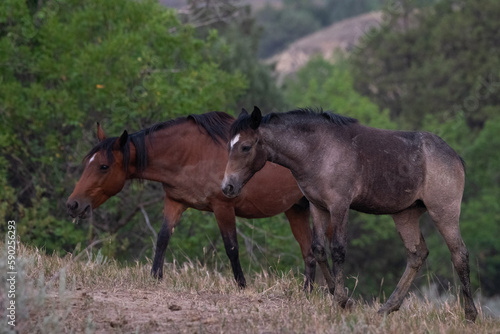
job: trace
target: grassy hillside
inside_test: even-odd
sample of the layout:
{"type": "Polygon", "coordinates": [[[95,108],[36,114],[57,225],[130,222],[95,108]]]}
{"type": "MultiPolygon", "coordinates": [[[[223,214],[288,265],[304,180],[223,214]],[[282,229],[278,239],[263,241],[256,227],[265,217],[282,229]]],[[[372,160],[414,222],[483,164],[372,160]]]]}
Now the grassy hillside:
{"type": "MultiPolygon", "coordinates": [[[[132,263],[123,267],[100,256],[93,256],[87,251],[78,254],[69,254],[63,258],[45,255],[38,250],[19,244],[16,262],[18,274],[16,293],[17,317],[16,330],[20,333],[62,333],[66,332],[87,333],[196,333],[236,333],[290,332],[371,333],[494,333],[500,332],[500,321],[486,315],[479,304],[480,315],[476,324],[469,325],[465,323],[462,309],[452,294],[445,300],[432,300],[411,295],[407,298],[400,311],[387,317],[378,316],[376,312],[379,306],[377,301],[354,300],[351,310],[347,311],[332,307],[332,297],[319,287],[312,294],[306,295],[301,290],[301,278],[291,273],[265,272],[253,275],[248,288],[242,291],[238,290],[229,272],[219,273],[196,263],[188,263],[180,267],[174,263],[169,265],[163,282],[153,281],[149,276],[150,264],[132,263]]],[[[1,276],[7,274],[5,244],[0,244],[2,252],[0,263],[1,276]]],[[[8,332],[10,328],[6,324],[5,305],[1,306],[2,321],[0,332],[8,332]]],[[[0,290],[0,300],[2,304],[7,300],[4,290],[0,290]]]]}

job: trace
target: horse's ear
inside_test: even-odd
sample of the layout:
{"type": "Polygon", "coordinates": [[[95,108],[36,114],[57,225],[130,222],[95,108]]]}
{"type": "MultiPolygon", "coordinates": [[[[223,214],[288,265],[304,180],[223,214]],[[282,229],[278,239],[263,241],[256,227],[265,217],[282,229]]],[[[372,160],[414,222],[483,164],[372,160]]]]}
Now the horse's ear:
{"type": "Polygon", "coordinates": [[[246,115],[248,115],[248,113],[246,109],[244,107],[243,109],[242,107],[241,112],[239,116],[240,117],[246,115]]]}
{"type": "Polygon", "coordinates": [[[262,114],[260,110],[257,106],[254,106],[254,109],[250,117],[250,125],[251,129],[256,130],[259,126],[261,122],[262,118],[262,114]]]}
{"type": "Polygon", "coordinates": [[[124,147],[127,142],[128,138],[128,133],[125,129],[122,135],[121,135],[119,139],[119,143],[120,147],[124,147]]]}
{"type": "Polygon", "coordinates": [[[106,139],[106,135],[99,122],[97,122],[97,137],[99,141],[102,141],[106,139]]]}

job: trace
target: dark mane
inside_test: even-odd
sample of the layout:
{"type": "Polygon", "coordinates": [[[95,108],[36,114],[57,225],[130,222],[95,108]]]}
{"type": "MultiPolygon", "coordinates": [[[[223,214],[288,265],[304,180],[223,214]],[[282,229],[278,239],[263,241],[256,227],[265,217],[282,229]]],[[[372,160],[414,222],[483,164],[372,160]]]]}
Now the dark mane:
{"type": "Polygon", "coordinates": [[[226,113],[215,111],[199,115],[193,114],[186,117],[181,117],[164,122],[158,123],[150,127],[129,135],[127,141],[123,147],[120,147],[118,143],[118,137],[107,138],[99,143],[85,156],[84,161],[88,160],[96,153],[102,151],[106,152],[107,159],[109,164],[114,162],[113,150],[119,150],[123,156],[123,166],[125,171],[128,171],[130,160],[130,141],[136,147],[136,166],[139,177],[147,166],[148,157],[146,143],[146,136],[151,135],[158,131],[177,125],[183,124],[191,120],[217,144],[224,145],[228,140],[229,129],[231,124],[234,119],[226,113]]]}
{"type": "Polygon", "coordinates": [[[197,125],[205,130],[207,134],[211,137],[213,141],[222,145],[225,145],[229,139],[229,130],[234,118],[228,114],[221,112],[212,112],[203,114],[200,115],[196,114],[192,114],[187,116],[187,120],[192,120],[197,125]]]}
{"type": "MultiPolygon", "coordinates": [[[[263,117],[261,123],[264,124],[269,124],[278,120],[303,119],[322,119],[339,126],[347,126],[350,124],[357,123],[358,120],[350,117],[344,116],[320,109],[316,110],[311,108],[301,108],[282,113],[271,113],[263,117]]],[[[250,115],[242,115],[232,124],[230,131],[230,138],[234,137],[237,133],[250,128],[250,115]]]]}
{"type": "Polygon", "coordinates": [[[265,116],[262,121],[263,124],[269,123],[274,119],[289,119],[290,116],[299,117],[307,119],[316,119],[321,118],[325,119],[331,123],[336,125],[343,126],[358,122],[357,119],[337,114],[330,111],[323,111],[320,107],[319,109],[307,108],[300,108],[298,109],[292,110],[285,113],[272,113],[265,116]]]}

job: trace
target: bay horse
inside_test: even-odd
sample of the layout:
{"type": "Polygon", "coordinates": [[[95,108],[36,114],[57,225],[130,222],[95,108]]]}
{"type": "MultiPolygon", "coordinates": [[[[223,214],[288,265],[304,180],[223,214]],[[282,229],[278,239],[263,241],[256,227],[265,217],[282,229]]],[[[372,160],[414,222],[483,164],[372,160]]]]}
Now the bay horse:
{"type": "Polygon", "coordinates": [[[394,131],[373,128],[361,125],[355,119],[327,112],[318,112],[308,109],[302,109],[280,114],[272,113],[264,117],[256,106],[250,116],[244,109],[232,127],[228,161],[222,185],[223,193],[232,198],[240,194],[246,182],[269,161],[289,168],[309,202],[313,219],[313,252],[336,302],[342,307],[346,306],[348,299],[344,285],[343,268],[346,250],[346,232],[349,209],[371,214],[387,214],[392,216],[407,253],[407,267],[390,298],[379,310],[379,314],[388,314],[399,309],[415,277],[428,255],[428,250],[419,227],[419,217],[427,211],[444,239],[451,253],[451,259],[463,286],[465,318],[473,323],[478,315],[472,298],[469,274],[468,251],[462,239],[459,227],[460,207],[464,188],[465,166],[459,155],[438,136],[426,132],[394,131]],[[324,244],[324,235],[329,241],[329,247],[332,255],[333,271],[330,271],[324,244]]]}
{"type": "Polygon", "coordinates": [[[183,117],[168,121],[129,135],[125,130],[120,137],[107,138],[102,128],[97,124],[97,136],[100,142],[87,154],[83,161],[85,166],[82,174],[67,202],[67,210],[70,216],[84,219],[92,215],[92,210],[97,208],[109,198],[121,191],[127,179],[142,179],[161,182],[165,193],[163,218],[163,223],[158,234],[154,259],[151,273],[155,277],[162,279],[165,252],[172,234],[183,212],[188,208],[214,212],[236,282],[243,288],[247,284],[240,265],[235,220],[235,216],[246,218],[259,218],[270,217],[284,212],[290,224],[292,232],[300,246],[305,265],[305,278],[304,289],[311,289],[315,274],[316,262],[311,248],[312,240],[312,232],[309,223],[309,203],[305,199],[289,170],[272,163],[267,163],[237,199],[230,199],[223,195],[220,186],[228,156],[227,147],[230,125],[234,122],[234,118],[224,112],[210,112],[205,114],[183,117]]]}

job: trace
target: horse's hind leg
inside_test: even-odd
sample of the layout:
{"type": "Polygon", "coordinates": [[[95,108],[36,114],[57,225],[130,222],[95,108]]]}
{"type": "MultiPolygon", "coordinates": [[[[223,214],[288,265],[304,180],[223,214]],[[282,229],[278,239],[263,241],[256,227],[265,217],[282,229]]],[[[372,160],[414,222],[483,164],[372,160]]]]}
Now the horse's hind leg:
{"type": "Polygon", "coordinates": [[[423,212],[425,212],[425,208],[421,207],[413,207],[397,214],[392,215],[398,232],[403,242],[407,252],[407,265],[404,273],[398,283],[396,288],[387,301],[380,309],[378,313],[387,314],[396,311],[400,308],[404,298],[408,291],[418,272],[428,255],[428,250],[420,230],[419,223],[419,219],[423,212]]]}
{"type": "Polygon", "coordinates": [[[443,209],[433,209],[429,208],[429,213],[439,231],[443,237],[451,253],[451,259],[455,269],[463,286],[464,306],[466,320],[474,322],[477,316],[477,311],[472,296],[470,282],[469,254],[461,235],[459,225],[460,203],[455,205],[454,211],[452,206],[448,206],[443,209]]]}
{"type": "Polygon", "coordinates": [[[214,206],[214,212],[222,237],[226,252],[231,264],[234,277],[240,288],[246,288],[246,282],[239,259],[239,251],[236,228],[234,207],[232,206],[222,204],[214,206]]]}
{"type": "Polygon", "coordinates": [[[151,274],[154,278],[163,279],[163,267],[165,256],[165,252],[169,242],[171,236],[173,232],[173,228],[177,225],[181,216],[185,209],[183,205],[177,202],[171,200],[165,197],[164,208],[164,220],[160,230],[158,234],[154,259],[151,274]]]}
{"type": "Polygon", "coordinates": [[[316,260],[312,251],[312,232],[309,221],[310,212],[309,209],[309,203],[304,199],[305,203],[296,204],[286,211],[285,214],[289,221],[292,232],[300,246],[305,266],[305,273],[304,291],[312,291],[313,285],[315,278],[316,260]]]}

